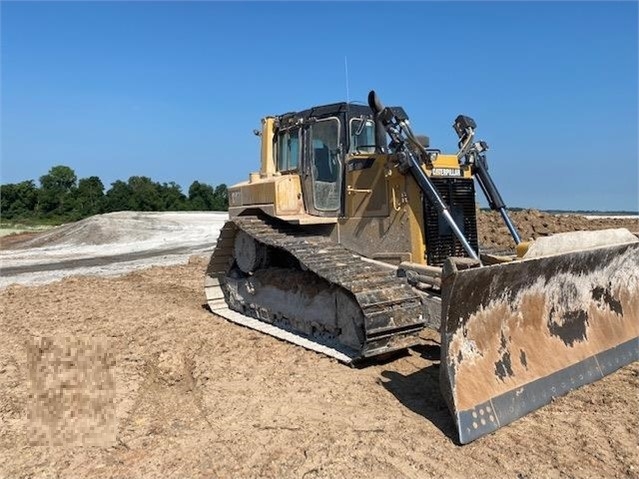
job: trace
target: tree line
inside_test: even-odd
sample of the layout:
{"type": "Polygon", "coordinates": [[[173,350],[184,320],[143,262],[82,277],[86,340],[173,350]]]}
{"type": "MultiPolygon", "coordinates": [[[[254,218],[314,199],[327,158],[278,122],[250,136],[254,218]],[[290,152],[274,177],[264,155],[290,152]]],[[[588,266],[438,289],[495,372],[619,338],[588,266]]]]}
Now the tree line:
{"type": "Polygon", "coordinates": [[[63,165],[52,166],[48,173],[39,178],[39,187],[32,179],[17,183],[0,185],[0,216],[3,220],[22,221],[46,221],[52,223],[74,221],[96,214],[127,210],[140,211],[226,211],[228,207],[228,196],[226,184],[214,186],[196,181],[191,184],[186,194],[182,192],[180,185],[174,182],[164,183],[155,182],[147,176],[132,176],[126,181],[116,180],[106,192],[103,182],[96,176],[78,179],[73,169],[63,165]]]}

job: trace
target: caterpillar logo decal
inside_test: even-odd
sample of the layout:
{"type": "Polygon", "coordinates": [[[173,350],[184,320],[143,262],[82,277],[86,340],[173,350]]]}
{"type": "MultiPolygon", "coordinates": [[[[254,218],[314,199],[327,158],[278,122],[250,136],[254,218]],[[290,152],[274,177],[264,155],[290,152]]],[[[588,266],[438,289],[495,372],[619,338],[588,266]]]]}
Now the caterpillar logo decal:
{"type": "Polygon", "coordinates": [[[458,168],[433,168],[432,171],[432,176],[455,177],[461,177],[461,170],[458,168]]]}

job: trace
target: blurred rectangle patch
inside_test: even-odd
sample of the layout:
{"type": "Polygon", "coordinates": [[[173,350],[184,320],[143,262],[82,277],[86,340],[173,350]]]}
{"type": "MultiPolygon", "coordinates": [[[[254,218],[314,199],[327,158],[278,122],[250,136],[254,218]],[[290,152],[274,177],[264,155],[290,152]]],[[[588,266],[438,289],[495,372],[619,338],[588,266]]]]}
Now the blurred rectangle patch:
{"type": "Polygon", "coordinates": [[[105,446],[114,444],[116,433],[115,406],[115,381],[114,377],[115,359],[109,348],[107,338],[37,337],[27,343],[28,388],[29,394],[28,416],[30,425],[29,442],[34,445],[76,446],[105,446]]]}

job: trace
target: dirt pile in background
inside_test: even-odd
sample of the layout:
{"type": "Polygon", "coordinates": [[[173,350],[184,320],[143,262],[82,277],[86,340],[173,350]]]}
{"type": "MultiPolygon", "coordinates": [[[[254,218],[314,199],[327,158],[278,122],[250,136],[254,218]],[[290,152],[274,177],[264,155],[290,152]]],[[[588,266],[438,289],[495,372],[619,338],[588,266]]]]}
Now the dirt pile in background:
{"type": "Polygon", "coordinates": [[[29,236],[24,236],[23,241],[13,242],[11,247],[20,249],[44,247],[94,245],[106,245],[118,243],[139,242],[156,239],[160,233],[165,237],[175,235],[183,235],[216,226],[220,218],[226,218],[226,213],[206,212],[144,212],[122,211],[92,216],[78,221],[60,226],[45,232],[29,236]]]}
{"type": "MultiPolygon", "coordinates": [[[[622,218],[612,218],[608,217],[594,218],[571,214],[553,214],[531,209],[511,212],[510,216],[521,237],[524,241],[563,232],[586,230],[595,230],[613,228],[626,228],[635,233],[639,232],[639,221],[636,217],[622,218]]],[[[478,211],[478,236],[479,244],[484,248],[509,249],[514,246],[514,242],[499,213],[491,211],[478,211]]]]}
{"type": "Polygon", "coordinates": [[[160,264],[164,265],[185,263],[191,255],[209,254],[216,242],[220,229],[229,216],[224,212],[117,212],[94,216],[37,234],[19,235],[14,240],[12,236],[3,237],[3,246],[0,250],[0,288],[16,283],[33,285],[46,283],[74,275],[118,275],[137,269],[160,264]]]}
{"type": "Polygon", "coordinates": [[[57,227],[50,231],[39,234],[24,242],[20,243],[19,248],[26,248],[62,245],[95,245],[112,243],[129,239],[133,236],[140,240],[149,239],[157,228],[157,222],[151,221],[145,217],[143,221],[140,215],[128,212],[117,212],[93,216],[71,223],[57,227]]]}

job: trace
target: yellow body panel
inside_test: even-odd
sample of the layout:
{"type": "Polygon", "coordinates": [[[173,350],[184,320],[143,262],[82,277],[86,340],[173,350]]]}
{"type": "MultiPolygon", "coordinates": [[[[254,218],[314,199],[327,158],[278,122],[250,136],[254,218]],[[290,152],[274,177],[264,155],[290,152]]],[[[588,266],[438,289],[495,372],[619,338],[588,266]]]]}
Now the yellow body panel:
{"type": "Polygon", "coordinates": [[[356,155],[347,159],[346,164],[344,217],[338,219],[337,240],[347,247],[373,258],[397,264],[403,261],[424,262],[423,213],[419,188],[410,176],[400,174],[393,166],[389,155],[356,155]]]}
{"type": "Polygon", "coordinates": [[[358,155],[348,159],[346,163],[346,203],[345,214],[346,218],[355,217],[385,217],[389,215],[388,193],[387,182],[385,178],[385,164],[387,157],[383,155],[372,156],[368,155],[358,155]]]}
{"type": "Polygon", "coordinates": [[[279,175],[263,178],[255,177],[248,181],[229,187],[229,205],[231,214],[250,206],[261,205],[271,205],[274,216],[298,215],[304,213],[300,177],[296,175],[279,175]]]}
{"type": "Polygon", "coordinates": [[[262,139],[261,144],[261,162],[260,175],[266,177],[274,174],[276,170],[274,148],[274,142],[270,140],[273,138],[275,126],[275,118],[271,117],[266,117],[262,119],[262,130],[261,135],[262,139]]]}

